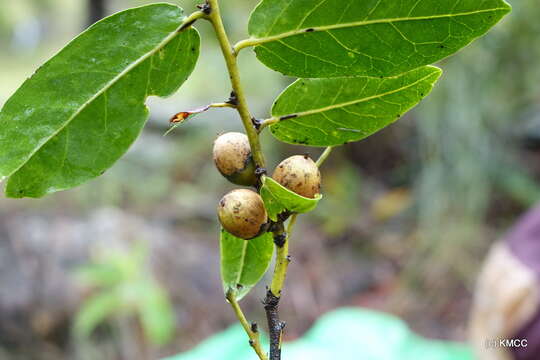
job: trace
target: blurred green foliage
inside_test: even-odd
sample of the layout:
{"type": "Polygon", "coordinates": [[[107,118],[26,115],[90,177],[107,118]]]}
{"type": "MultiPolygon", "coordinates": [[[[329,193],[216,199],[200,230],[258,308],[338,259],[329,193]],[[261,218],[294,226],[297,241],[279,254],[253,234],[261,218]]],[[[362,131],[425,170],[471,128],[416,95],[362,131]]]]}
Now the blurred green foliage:
{"type": "Polygon", "coordinates": [[[493,239],[492,231],[504,230],[513,218],[505,217],[512,208],[526,208],[540,200],[540,188],[534,177],[534,169],[524,158],[523,140],[526,135],[519,130],[532,119],[524,116],[531,108],[538,106],[539,83],[530,79],[539,79],[539,70],[535,63],[540,50],[536,40],[540,32],[537,22],[531,20],[540,14],[540,10],[535,0],[512,2],[516,11],[501,23],[491,34],[454,58],[445,61],[442,65],[446,73],[428,100],[421,105],[416,113],[418,134],[418,152],[414,161],[420,166],[415,183],[415,200],[418,217],[418,235],[410,251],[411,261],[406,265],[405,278],[426,280],[432,286],[442,274],[450,272],[469,288],[473,287],[479,256],[493,239]]]}
{"type": "Polygon", "coordinates": [[[361,177],[353,166],[349,163],[345,163],[334,171],[321,170],[325,173],[324,180],[324,201],[321,201],[314,213],[316,217],[322,220],[322,225],[324,232],[330,236],[338,236],[344,232],[350,225],[356,223],[361,215],[361,212],[358,205],[362,189],[361,177]],[[332,213],[332,217],[327,215],[332,213]]]}
{"type": "Polygon", "coordinates": [[[81,284],[94,290],[84,302],[75,317],[74,330],[77,336],[88,337],[101,324],[113,317],[126,316],[137,316],[145,335],[151,343],[159,345],[167,343],[173,337],[175,327],[173,310],[165,291],[149,273],[146,264],[148,253],[147,247],[141,241],[127,252],[113,251],[107,250],[92,263],[78,270],[77,275],[81,284]]]}

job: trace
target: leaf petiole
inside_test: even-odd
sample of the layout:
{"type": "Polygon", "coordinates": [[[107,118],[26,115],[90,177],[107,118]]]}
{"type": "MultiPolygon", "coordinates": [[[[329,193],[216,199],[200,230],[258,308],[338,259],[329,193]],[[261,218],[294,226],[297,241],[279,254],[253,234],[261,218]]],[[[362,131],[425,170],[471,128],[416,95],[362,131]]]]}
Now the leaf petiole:
{"type": "Polygon", "coordinates": [[[202,11],[197,11],[184,18],[182,24],[178,30],[178,32],[182,31],[187,28],[193,25],[198,19],[202,18],[206,18],[208,16],[202,11]]]}
{"type": "Polygon", "coordinates": [[[259,130],[261,131],[265,128],[280,121],[280,118],[276,117],[270,117],[272,118],[265,119],[260,122],[260,126],[259,130]]]}

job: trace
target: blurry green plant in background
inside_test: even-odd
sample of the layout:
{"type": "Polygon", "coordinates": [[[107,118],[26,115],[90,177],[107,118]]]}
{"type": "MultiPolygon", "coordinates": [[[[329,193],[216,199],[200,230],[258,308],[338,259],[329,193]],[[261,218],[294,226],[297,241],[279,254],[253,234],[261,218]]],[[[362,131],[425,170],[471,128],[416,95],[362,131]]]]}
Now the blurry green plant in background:
{"type": "Polygon", "coordinates": [[[492,36],[479,42],[460,55],[447,60],[444,66],[448,74],[433,92],[429,102],[422,104],[416,112],[418,153],[411,153],[414,163],[419,164],[418,175],[414,185],[418,227],[408,255],[408,260],[402,276],[406,280],[405,287],[429,289],[430,296],[424,301],[438,303],[436,294],[443,289],[457,286],[439,281],[450,272],[462,286],[472,291],[479,262],[489,244],[498,236],[498,229],[504,229],[511,224],[512,217],[507,217],[518,209],[525,209],[540,200],[537,169],[528,160],[528,155],[523,145],[527,137],[534,135],[530,128],[540,129],[540,123],[529,114],[538,112],[540,84],[530,79],[540,79],[540,69],[535,64],[540,53],[540,46],[530,46],[540,34],[540,26],[533,19],[540,14],[537,2],[533,0],[524,0],[513,3],[515,13],[505,21],[505,25],[493,32],[492,36]]]}
{"type": "Polygon", "coordinates": [[[89,337],[98,326],[113,318],[126,317],[136,317],[144,334],[145,338],[154,344],[161,345],[168,342],[174,334],[174,312],[165,291],[150,274],[147,267],[148,249],[144,242],[139,242],[127,251],[113,251],[103,249],[92,263],[79,269],[76,274],[81,285],[91,289],[91,293],[82,304],[75,317],[74,328],[76,336],[83,337],[89,337]]]}

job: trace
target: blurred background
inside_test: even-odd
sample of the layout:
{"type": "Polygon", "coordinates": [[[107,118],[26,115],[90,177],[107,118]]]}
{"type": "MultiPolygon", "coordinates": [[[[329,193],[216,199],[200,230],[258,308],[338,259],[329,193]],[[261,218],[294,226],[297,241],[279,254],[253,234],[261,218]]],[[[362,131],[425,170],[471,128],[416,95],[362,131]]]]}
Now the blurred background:
{"type": "MultiPolygon", "coordinates": [[[[446,72],[432,94],[405,118],[366,140],[338,148],[322,169],[324,199],[315,212],[301,217],[291,243],[292,262],[281,308],[282,319],[287,320],[286,341],[300,337],[323,313],[344,305],[378,309],[402,317],[417,333],[437,339],[466,340],[467,317],[477,274],[488,249],[524,211],[540,199],[540,41],[540,8],[536,0],[513,0],[514,11],[483,39],[440,65],[446,72]]],[[[212,141],[221,131],[242,130],[234,110],[216,109],[199,116],[164,137],[171,114],[227,99],[230,89],[224,64],[208,23],[197,23],[203,39],[201,57],[194,73],[177,94],[168,99],[150,98],[151,118],[143,134],[126,156],[103,176],[79,188],[36,200],[11,200],[0,197],[0,359],[153,359],[184,351],[235,322],[234,314],[223,299],[219,270],[218,225],[215,216],[216,201],[232,187],[214,169],[211,154],[212,141]]],[[[0,2],[0,106],[34,70],[89,24],[107,14],[151,2],[139,0],[21,0],[0,2]]],[[[273,100],[291,80],[261,66],[249,49],[239,59],[250,105],[255,116],[267,117],[273,100]]],[[[234,42],[246,37],[246,21],[257,0],[229,0],[221,3],[225,21],[234,42]]],[[[271,168],[287,155],[309,152],[315,158],[321,150],[280,144],[265,132],[262,142],[271,168]]],[[[266,280],[241,302],[249,318],[264,324],[262,301],[266,280]]],[[[195,10],[196,0],[175,1],[189,13],[195,10]]]]}

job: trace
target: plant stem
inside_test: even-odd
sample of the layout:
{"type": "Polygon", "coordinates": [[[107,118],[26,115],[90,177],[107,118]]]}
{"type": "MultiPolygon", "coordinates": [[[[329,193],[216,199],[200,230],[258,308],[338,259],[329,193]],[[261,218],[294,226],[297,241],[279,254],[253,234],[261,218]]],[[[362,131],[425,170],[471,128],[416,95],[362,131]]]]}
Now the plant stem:
{"type": "Polygon", "coordinates": [[[271,285],[267,292],[266,297],[263,303],[266,313],[269,331],[270,343],[270,360],[281,360],[281,348],[283,332],[285,326],[285,322],[280,321],[278,307],[284,285],[288,267],[290,262],[289,251],[289,238],[296,221],[297,214],[293,214],[290,219],[286,232],[284,234],[282,223],[279,230],[273,233],[276,245],[276,263],[272,280],[271,285]],[[277,240],[285,237],[280,241],[277,240]]]}
{"type": "Polygon", "coordinates": [[[270,354],[269,356],[270,360],[281,360],[281,350],[283,331],[285,326],[285,322],[280,321],[278,309],[280,297],[274,295],[271,290],[268,290],[265,298],[263,302],[266,314],[269,331],[270,349],[270,354]]]}
{"type": "Polygon", "coordinates": [[[290,261],[289,256],[289,241],[290,234],[296,222],[297,216],[299,214],[293,214],[291,217],[287,228],[285,240],[282,246],[276,246],[276,265],[274,270],[274,274],[272,280],[270,290],[275,296],[280,297],[284,284],[288,267],[290,261]]]}
{"type": "MultiPolygon", "coordinates": [[[[223,24],[219,7],[218,0],[206,0],[210,11],[205,13],[205,17],[211,21],[213,27],[225,60],[236,102],[236,108],[240,116],[248,137],[254,162],[257,168],[264,169],[265,162],[258,135],[258,131],[254,126],[241,82],[237,61],[237,53],[243,46],[232,47],[223,24]]],[[[283,231],[283,222],[279,223],[279,230],[274,232],[274,240],[276,244],[276,264],[270,288],[268,289],[264,303],[270,335],[270,360],[281,360],[281,349],[283,330],[286,324],[279,320],[278,306],[285,280],[290,259],[289,254],[289,237],[297,218],[297,214],[292,214],[286,232],[283,231]]],[[[261,360],[267,360],[266,355],[262,352],[256,327],[250,327],[236,299],[234,292],[230,291],[227,294],[227,299],[233,308],[240,322],[244,328],[250,339],[250,343],[261,360]]],[[[317,165],[321,165],[331,152],[331,147],[327,147],[317,162],[317,165]]],[[[269,120],[265,125],[289,118],[289,116],[269,120]]],[[[306,115],[302,113],[294,116],[306,115]]],[[[243,44],[247,46],[252,44],[243,44]]]]}
{"type": "Polygon", "coordinates": [[[261,348],[261,344],[259,338],[259,333],[257,327],[255,323],[249,324],[238,303],[236,299],[235,293],[232,291],[227,291],[226,298],[231,305],[239,321],[250,339],[249,343],[256,353],[261,360],[268,360],[268,358],[261,348]]]}
{"type": "Polygon", "coordinates": [[[319,168],[329,156],[331,153],[333,148],[332,146],[328,146],[320,156],[316,162],[316,164],[319,168]]]}
{"type": "Polygon", "coordinates": [[[207,0],[210,7],[210,13],[208,17],[213,26],[223,54],[229,74],[232,87],[238,102],[237,110],[240,116],[246,131],[249,141],[253,158],[256,166],[259,168],[265,168],[265,162],[257,132],[253,125],[251,115],[247,103],[244,91],[241,83],[240,78],[236,55],[231,45],[224,27],[219,8],[218,0],[207,0]]]}
{"type": "MultiPolygon", "coordinates": [[[[289,221],[285,234],[283,234],[283,229],[282,222],[280,229],[274,233],[274,237],[276,245],[276,263],[270,289],[268,289],[264,303],[270,335],[270,360],[281,360],[281,347],[283,332],[285,326],[285,322],[280,321],[278,307],[285,281],[289,263],[290,263],[289,250],[289,239],[296,221],[298,214],[292,214],[289,221]],[[284,241],[280,242],[276,241],[279,237],[285,235],[284,241]]],[[[316,161],[316,166],[320,167],[332,152],[333,146],[328,146],[316,161]]]]}
{"type": "MultiPolygon", "coordinates": [[[[239,114],[245,129],[250,145],[251,151],[255,164],[258,169],[265,169],[265,162],[260,143],[257,130],[255,129],[241,82],[240,75],[237,63],[237,57],[231,45],[221,18],[218,0],[207,0],[206,4],[210,7],[209,13],[206,17],[212,24],[226,63],[233,91],[230,97],[235,99],[235,106],[239,114]]],[[[256,325],[250,326],[247,321],[239,305],[233,292],[229,291],[227,294],[227,299],[235,311],[236,315],[250,339],[250,344],[253,348],[261,360],[268,360],[267,356],[263,352],[260,345],[259,336],[256,325]]]]}

